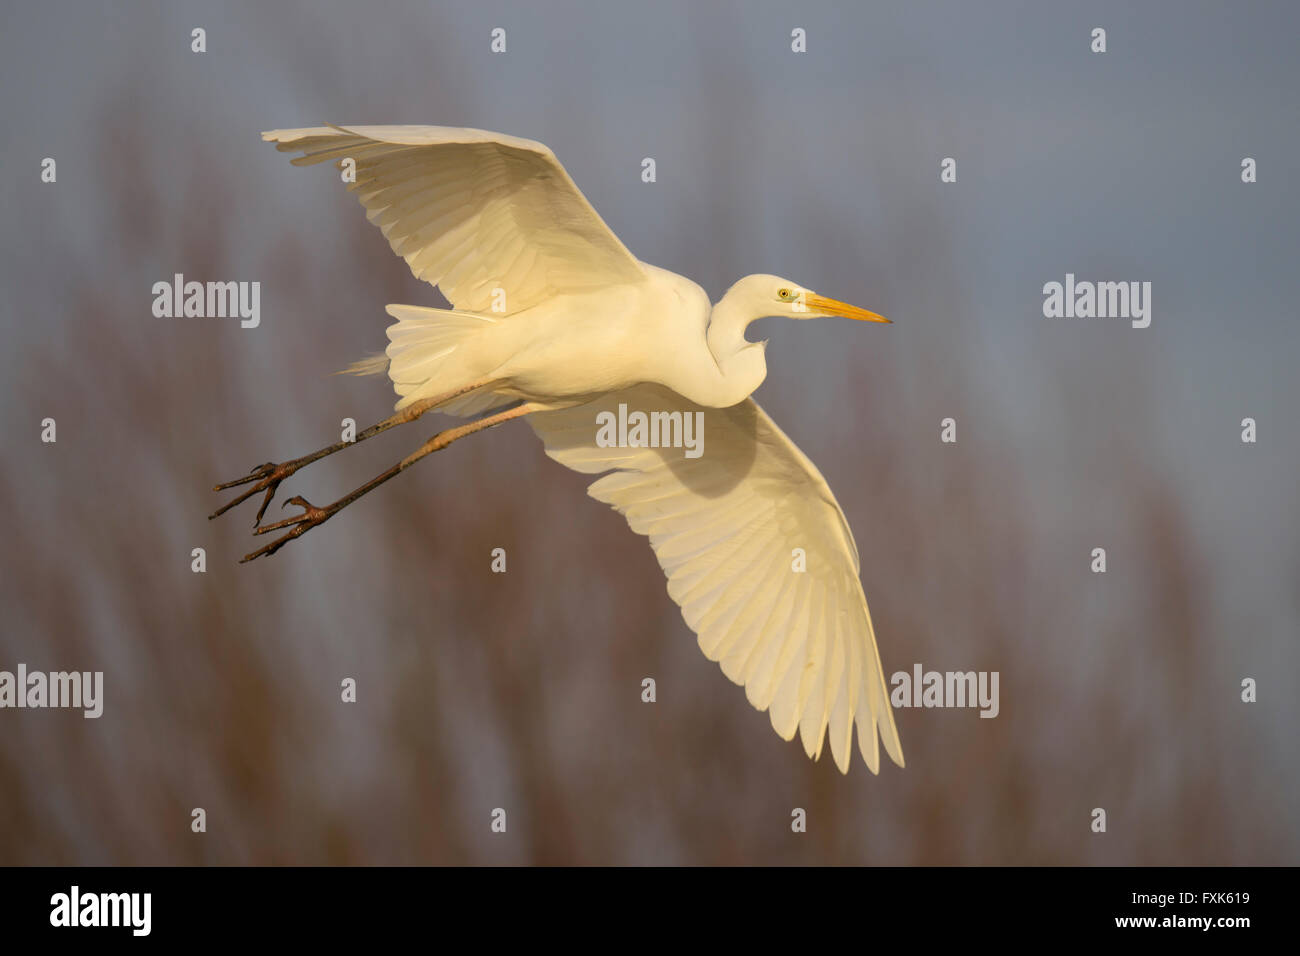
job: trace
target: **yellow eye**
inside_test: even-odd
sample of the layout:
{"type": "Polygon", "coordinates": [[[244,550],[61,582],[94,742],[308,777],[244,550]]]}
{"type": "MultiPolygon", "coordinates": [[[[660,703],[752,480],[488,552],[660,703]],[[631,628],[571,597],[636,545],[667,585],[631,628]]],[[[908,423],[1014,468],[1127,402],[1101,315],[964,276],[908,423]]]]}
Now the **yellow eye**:
{"type": "Polygon", "coordinates": [[[788,300],[792,298],[792,294],[791,289],[783,288],[778,291],[778,295],[780,299],[784,300],[788,300]]]}

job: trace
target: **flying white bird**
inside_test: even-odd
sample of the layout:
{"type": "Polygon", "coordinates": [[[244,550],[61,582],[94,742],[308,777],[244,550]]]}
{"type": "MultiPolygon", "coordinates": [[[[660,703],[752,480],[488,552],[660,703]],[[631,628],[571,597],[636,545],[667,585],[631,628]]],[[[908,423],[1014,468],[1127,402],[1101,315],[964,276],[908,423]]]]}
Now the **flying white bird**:
{"type": "Polygon", "coordinates": [[[712,306],[699,284],[634,258],[591,206],[549,148],[537,142],[474,129],[411,126],[329,127],[264,132],[279,150],[301,152],[297,166],[331,161],[356,175],[349,187],[415,275],[440,289],[453,309],[390,304],[387,355],[359,363],[351,371],[388,374],[399,397],[394,415],[356,435],[356,443],[432,411],[479,418],[438,433],[401,462],[332,504],[318,508],[299,496],[289,499],[303,514],[265,525],[260,522],[281,481],[306,465],[355,443],[340,442],[298,459],[263,466],[216,489],[250,486],[211,517],[264,490],[253,533],[287,532],[242,560],[271,554],[415,462],[466,435],[525,415],[552,458],[579,472],[605,475],[590,486],[588,494],[622,512],[634,532],[646,535],[668,579],[668,589],[709,660],[715,660],[787,741],[798,731],[808,756],[819,758],[827,732],[836,766],[847,773],[855,723],[861,755],[873,773],[879,771],[878,737],[900,768],[903,758],[863,589],[857,549],[846,519],[821,473],[749,396],[766,377],[765,345],[743,335],[750,322],[772,315],[804,320],[832,315],[879,323],[890,320],[772,275],[747,275],[712,306]],[[596,441],[598,415],[620,407],[671,416],[702,412],[706,445],[696,459],[668,447],[604,447],[596,441]]]}

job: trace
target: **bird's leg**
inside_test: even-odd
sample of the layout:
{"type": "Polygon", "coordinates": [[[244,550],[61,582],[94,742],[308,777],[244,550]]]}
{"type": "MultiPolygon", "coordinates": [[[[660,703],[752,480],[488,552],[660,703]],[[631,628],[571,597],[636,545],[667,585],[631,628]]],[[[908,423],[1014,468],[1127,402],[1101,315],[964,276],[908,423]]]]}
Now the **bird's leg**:
{"type": "Polygon", "coordinates": [[[427,412],[457,397],[487,385],[491,381],[480,381],[450,392],[417,401],[387,418],[361,431],[351,442],[340,441],[302,457],[281,463],[268,463],[257,466],[246,476],[216,485],[213,490],[221,491],[251,483],[250,487],[210,515],[210,520],[217,517],[261,491],[267,492],[255,517],[255,526],[259,524],[280,483],[299,469],[315,461],[395,427],[415,420],[427,412]]]}
{"type": "Polygon", "coordinates": [[[326,507],[318,508],[299,495],[286,501],[284,505],[293,504],[303,508],[302,514],[254,529],[254,534],[262,534],[286,528],[292,529],[284,535],[267,545],[243,557],[240,563],[245,563],[263,555],[270,555],[290,541],[300,536],[310,529],[323,523],[339,511],[423,458],[466,436],[539,410],[541,405],[524,403],[506,411],[437,433],[413,453],[363,485],[326,507]]]}

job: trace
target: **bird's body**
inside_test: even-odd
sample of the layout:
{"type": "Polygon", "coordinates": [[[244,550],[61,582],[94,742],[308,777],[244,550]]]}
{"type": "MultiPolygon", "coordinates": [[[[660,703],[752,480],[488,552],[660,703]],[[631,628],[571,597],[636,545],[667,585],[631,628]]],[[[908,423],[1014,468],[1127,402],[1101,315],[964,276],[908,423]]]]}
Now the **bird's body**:
{"type": "Polygon", "coordinates": [[[356,371],[386,371],[399,397],[395,416],[357,435],[360,440],[431,411],[483,418],[438,434],[412,455],[352,494],[322,510],[297,497],[304,515],[261,527],[260,519],[281,480],[344,443],[219,486],[253,485],[216,514],[265,489],[256,533],[291,527],[289,534],[245,558],[273,552],[417,460],[472,432],[525,415],[553,458],[578,471],[603,475],[588,491],[624,514],[633,530],[649,537],[675,599],[704,650],[789,740],[798,731],[809,756],[818,756],[828,734],[837,766],[846,771],[854,725],[863,757],[874,773],[878,767],[877,739],[900,767],[903,760],[859,574],[858,551],[843,513],[818,470],[749,397],[766,377],[765,344],[745,340],[745,326],[764,315],[806,319],[829,315],[884,322],[878,315],[819,295],[774,275],[750,275],[736,283],[715,305],[693,281],[634,259],[591,207],[550,151],[539,143],[484,131],[441,127],[326,127],[265,133],[280,149],[303,152],[296,165],[330,161],[356,174],[350,187],[415,274],[442,289],[452,309],[393,304],[385,360],[361,363],[356,371]],[[636,441],[612,447],[596,440],[597,422],[619,406],[667,416],[701,415],[708,442],[699,458],[636,441]]]}
{"type": "MultiPolygon", "coordinates": [[[[456,369],[431,381],[417,370],[416,388],[402,397],[405,402],[473,381],[492,379],[496,394],[537,402],[550,409],[581,403],[608,392],[647,382],[662,384],[701,403],[724,408],[749,395],[737,388],[735,398],[720,391],[722,377],[705,341],[711,306],[704,290],[686,278],[647,264],[645,282],[612,286],[596,291],[575,293],[536,304],[503,320],[488,312],[467,327],[457,346],[459,352],[456,369]],[[665,343],[695,343],[695,349],[665,348],[665,343]]],[[[407,316],[439,325],[441,312],[396,305],[389,310],[397,317],[407,316]]]]}

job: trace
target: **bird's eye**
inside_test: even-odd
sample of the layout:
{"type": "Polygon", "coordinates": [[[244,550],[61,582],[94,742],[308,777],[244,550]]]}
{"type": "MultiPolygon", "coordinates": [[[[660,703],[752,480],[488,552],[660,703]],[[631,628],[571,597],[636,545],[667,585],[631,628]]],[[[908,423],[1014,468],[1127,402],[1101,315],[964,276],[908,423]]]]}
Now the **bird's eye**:
{"type": "Polygon", "coordinates": [[[792,296],[791,290],[787,288],[783,288],[778,291],[778,295],[780,299],[785,300],[789,300],[792,296]]]}

